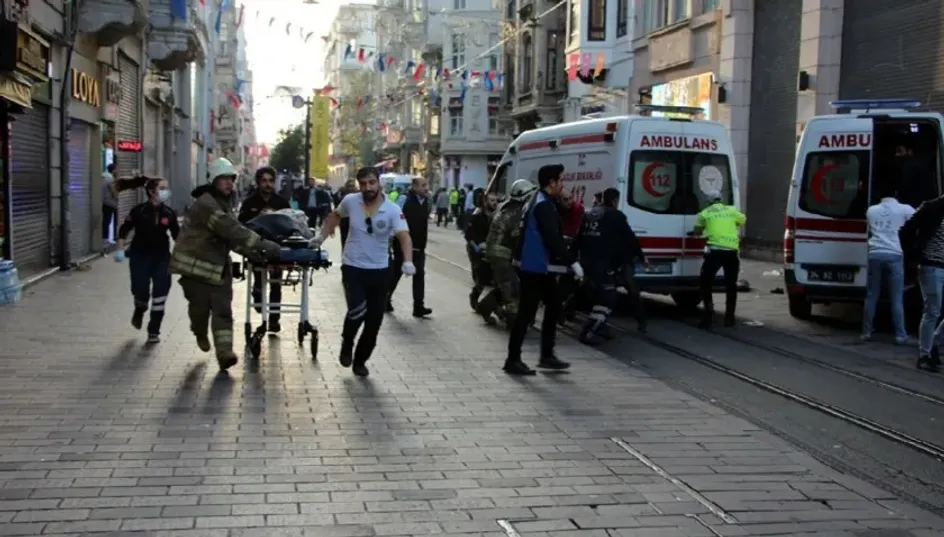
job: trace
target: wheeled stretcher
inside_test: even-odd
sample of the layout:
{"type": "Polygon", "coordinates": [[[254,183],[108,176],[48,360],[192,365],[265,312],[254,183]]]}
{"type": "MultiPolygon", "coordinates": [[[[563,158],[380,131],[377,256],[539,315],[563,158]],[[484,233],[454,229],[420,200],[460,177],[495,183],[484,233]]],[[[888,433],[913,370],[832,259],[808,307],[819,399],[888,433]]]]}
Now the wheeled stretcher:
{"type": "MultiPolygon", "coordinates": [[[[298,234],[287,235],[276,233],[268,233],[254,225],[254,220],[249,227],[263,232],[263,236],[278,243],[282,247],[277,259],[267,258],[246,258],[247,266],[244,275],[247,287],[246,298],[246,314],[244,328],[246,345],[253,358],[258,358],[261,353],[261,344],[268,330],[268,320],[271,313],[299,313],[296,335],[299,346],[303,346],[306,337],[310,337],[310,351],[312,360],[317,360],[319,336],[317,327],[311,323],[309,318],[310,286],[314,273],[321,269],[327,270],[331,265],[327,251],[317,247],[312,247],[310,239],[298,234]],[[269,284],[277,283],[283,286],[283,300],[279,303],[269,303],[269,284]],[[300,288],[300,301],[296,303],[285,302],[285,287],[300,288]],[[261,302],[255,302],[252,294],[254,279],[261,278],[261,302]],[[252,325],[252,314],[258,308],[262,317],[262,323],[254,329],[252,325]],[[270,272],[274,270],[281,270],[281,277],[277,280],[270,278],[270,272]]],[[[255,220],[266,219],[265,215],[255,220]]]]}

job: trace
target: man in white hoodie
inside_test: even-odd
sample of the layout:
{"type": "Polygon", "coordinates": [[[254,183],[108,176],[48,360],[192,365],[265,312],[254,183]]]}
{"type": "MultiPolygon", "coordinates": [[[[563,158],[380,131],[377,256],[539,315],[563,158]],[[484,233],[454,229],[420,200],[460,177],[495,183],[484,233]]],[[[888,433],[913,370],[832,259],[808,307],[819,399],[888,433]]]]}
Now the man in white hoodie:
{"type": "Polygon", "coordinates": [[[897,192],[892,187],[884,192],[879,192],[880,201],[867,209],[866,216],[869,231],[868,254],[867,290],[861,339],[866,341],[871,338],[873,329],[872,325],[884,277],[887,275],[888,294],[891,304],[891,310],[895,333],[895,339],[898,344],[905,344],[908,340],[905,324],[903,301],[905,270],[905,263],[899,234],[899,230],[916,212],[913,207],[900,203],[896,197],[897,192]]]}

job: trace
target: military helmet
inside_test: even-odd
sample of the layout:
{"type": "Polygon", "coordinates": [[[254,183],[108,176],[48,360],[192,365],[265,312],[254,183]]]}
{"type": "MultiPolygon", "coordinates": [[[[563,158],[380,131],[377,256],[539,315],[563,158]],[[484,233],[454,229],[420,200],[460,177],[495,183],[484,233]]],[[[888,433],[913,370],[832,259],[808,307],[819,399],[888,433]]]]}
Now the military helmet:
{"type": "Polygon", "coordinates": [[[537,188],[532,182],[526,179],[518,179],[513,183],[509,193],[510,198],[517,201],[525,201],[537,188]]]}

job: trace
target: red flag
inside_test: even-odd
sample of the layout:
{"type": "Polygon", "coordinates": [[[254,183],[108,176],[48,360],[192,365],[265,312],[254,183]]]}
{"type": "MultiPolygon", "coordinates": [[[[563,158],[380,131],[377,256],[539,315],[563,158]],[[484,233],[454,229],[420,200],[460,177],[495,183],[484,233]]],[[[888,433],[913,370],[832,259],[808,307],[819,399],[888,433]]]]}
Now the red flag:
{"type": "Polygon", "coordinates": [[[359,48],[358,51],[357,58],[358,62],[364,63],[365,59],[365,49],[363,48],[359,48]]]}
{"type": "Polygon", "coordinates": [[[577,79],[577,75],[580,58],[579,53],[573,53],[569,55],[568,67],[567,68],[568,80],[573,81],[577,79]]]}
{"type": "Polygon", "coordinates": [[[426,68],[427,67],[423,64],[419,64],[416,68],[413,75],[414,80],[417,81],[421,80],[425,72],[426,68]]]}
{"type": "Polygon", "coordinates": [[[243,21],[243,18],[245,5],[241,5],[239,11],[236,22],[236,28],[240,27],[243,21]]]}

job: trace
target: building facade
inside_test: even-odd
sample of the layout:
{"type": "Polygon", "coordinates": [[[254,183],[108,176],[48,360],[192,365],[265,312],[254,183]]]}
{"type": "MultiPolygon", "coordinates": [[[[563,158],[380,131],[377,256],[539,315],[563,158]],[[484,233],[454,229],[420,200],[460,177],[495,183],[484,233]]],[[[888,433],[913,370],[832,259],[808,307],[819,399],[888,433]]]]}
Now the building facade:
{"type": "MultiPolygon", "coordinates": [[[[206,11],[197,0],[191,1],[186,14],[171,14],[170,0],[152,0],[145,5],[135,0],[88,0],[81,3],[57,1],[33,2],[14,0],[14,10],[1,14],[0,57],[13,60],[0,66],[0,120],[2,139],[2,256],[13,260],[25,280],[70,266],[102,251],[103,243],[114,231],[103,231],[101,171],[114,162],[118,179],[140,172],[168,178],[172,185],[190,181],[189,167],[192,139],[189,64],[203,59],[207,46],[206,11]],[[146,40],[143,32],[147,24],[151,27],[146,40]],[[62,35],[75,36],[63,44],[62,35]]],[[[118,222],[143,198],[139,189],[121,193],[118,222]]]]}
{"type": "MultiPolygon", "coordinates": [[[[323,69],[326,77],[326,87],[332,88],[326,95],[342,99],[351,107],[358,107],[357,100],[369,96],[373,99],[379,95],[376,90],[381,75],[376,68],[379,51],[377,20],[378,8],[373,4],[350,3],[340,6],[326,39],[326,52],[323,69]],[[365,61],[369,55],[372,61],[365,61]],[[364,59],[359,58],[363,51],[364,59]]],[[[354,168],[355,158],[344,149],[340,136],[333,136],[328,148],[329,156],[329,169],[328,184],[335,188],[339,187],[356,172],[354,168]]],[[[348,124],[357,114],[335,106],[332,116],[331,130],[336,133],[345,128],[349,128],[348,124]]],[[[363,153],[372,155],[375,141],[365,130],[363,153]]],[[[371,124],[371,133],[375,132],[375,126],[371,124]]],[[[376,107],[376,102],[367,105],[376,107]]]]}
{"type": "MultiPolygon", "coordinates": [[[[442,186],[453,187],[468,185],[475,187],[485,187],[511,139],[511,126],[506,117],[498,73],[504,73],[501,41],[502,13],[493,9],[491,0],[433,0],[430,4],[431,11],[442,13],[438,30],[441,35],[443,67],[453,74],[454,82],[443,84],[440,90],[440,147],[442,167],[442,186]]],[[[431,42],[437,39],[432,27],[429,36],[431,42]]]]}
{"type": "Polygon", "coordinates": [[[564,101],[568,93],[567,80],[565,72],[565,50],[567,43],[567,13],[573,10],[579,11],[587,0],[570,0],[566,3],[547,0],[506,0],[504,4],[502,34],[507,75],[505,89],[507,104],[514,122],[514,132],[518,133],[541,126],[556,124],[564,121],[564,101]]]}

